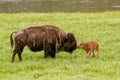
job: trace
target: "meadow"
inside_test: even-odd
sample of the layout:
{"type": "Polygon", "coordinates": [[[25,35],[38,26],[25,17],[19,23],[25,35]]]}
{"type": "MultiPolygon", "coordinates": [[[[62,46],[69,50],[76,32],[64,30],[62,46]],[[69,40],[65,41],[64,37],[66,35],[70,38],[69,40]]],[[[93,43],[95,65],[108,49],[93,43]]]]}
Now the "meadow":
{"type": "Polygon", "coordinates": [[[0,80],[120,80],[120,11],[116,11],[118,12],[112,12],[92,13],[28,13],[8,14],[0,14],[0,80]],[[39,52],[31,52],[26,46],[22,54],[23,61],[21,63],[18,59],[18,56],[16,55],[14,63],[11,63],[12,49],[10,46],[10,34],[14,31],[32,26],[44,25],[47,24],[54,25],[59,27],[65,31],[74,33],[75,36],[78,44],[83,41],[96,40],[98,41],[100,45],[100,49],[99,54],[100,52],[100,56],[99,58],[95,57],[93,59],[92,55],[88,60],[86,57],[86,53],[84,50],[80,49],[76,49],[73,53],[74,54],[69,54],[66,52],[61,52],[57,54],[55,59],[50,58],[44,59],[43,55],[44,57],[43,51],[39,52]]]}

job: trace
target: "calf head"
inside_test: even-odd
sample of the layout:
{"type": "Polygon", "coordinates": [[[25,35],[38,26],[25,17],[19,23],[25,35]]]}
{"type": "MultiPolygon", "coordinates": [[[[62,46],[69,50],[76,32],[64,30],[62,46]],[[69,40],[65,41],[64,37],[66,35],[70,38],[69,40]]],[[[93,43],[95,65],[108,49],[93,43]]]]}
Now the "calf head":
{"type": "Polygon", "coordinates": [[[84,48],[86,44],[83,42],[81,42],[78,46],[78,48],[83,49],[84,49],[84,48]]]}

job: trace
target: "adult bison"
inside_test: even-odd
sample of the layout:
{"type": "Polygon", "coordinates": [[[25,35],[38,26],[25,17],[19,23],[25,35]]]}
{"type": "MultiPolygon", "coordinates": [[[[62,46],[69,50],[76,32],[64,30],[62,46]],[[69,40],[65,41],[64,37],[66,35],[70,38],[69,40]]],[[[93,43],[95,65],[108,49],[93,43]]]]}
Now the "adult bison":
{"type": "Polygon", "coordinates": [[[12,62],[14,62],[15,55],[18,54],[19,60],[22,61],[21,54],[23,50],[26,45],[30,48],[30,50],[35,52],[38,51],[44,50],[44,58],[48,58],[46,57],[51,56],[53,58],[54,58],[57,51],[65,51],[71,53],[77,48],[77,46],[75,38],[73,33],[66,33],[61,29],[55,26],[49,25],[43,25],[45,26],[41,26],[31,27],[19,30],[12,33],[11,32],[10,39],[12,49],[13,47],[13,41],[14,43],[15,41],[15,45],[12,56],[12,62]],[[12,36],[15,32],[16,34],[14,39],[14,42],[12,37],[12,36]]]}

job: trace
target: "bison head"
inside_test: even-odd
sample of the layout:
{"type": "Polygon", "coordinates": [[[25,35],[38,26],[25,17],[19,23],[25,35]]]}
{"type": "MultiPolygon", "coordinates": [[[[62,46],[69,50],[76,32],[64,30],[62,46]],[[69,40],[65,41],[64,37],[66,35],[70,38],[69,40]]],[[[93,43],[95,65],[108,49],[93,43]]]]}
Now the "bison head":
{"type": "Polygon", "coordinates": [[[64,51],[71,53],[77,48],[76,41],[74,36],[73,33],[67,33],[65,39],[64,40],[64,44],[61,49],[64,51]]]}

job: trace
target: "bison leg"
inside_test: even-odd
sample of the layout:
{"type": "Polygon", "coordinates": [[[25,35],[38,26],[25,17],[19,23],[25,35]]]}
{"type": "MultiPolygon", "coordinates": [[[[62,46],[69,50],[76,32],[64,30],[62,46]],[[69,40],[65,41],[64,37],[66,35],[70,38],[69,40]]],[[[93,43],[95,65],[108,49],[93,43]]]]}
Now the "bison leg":
{"type": "Polygon", "coordinates": [[[47,58],[49,55],[48,51],[45,51],[44,54],[44,58],[47,58]]]}
{"type": "Polygon", "coordinates": [[[12,62],[14,62],[15,55],[18,53],[19,60],[22,61],[21,54],[23,50],[24,46],[21,46],[15,45],[15,48],[13,52],[12,58],[12,62]]]}
{"type": "Polygon", "coordinates": [[[53,58],[55,58],[55,51],[56,53],[55,44],[53,43],[48,43],[48,41],[47,41],[42,44],[44,44],[43,48],[44,46],[44,58],[48,58],[46,57],[51,56],[53,58]]]}
{"type": "Polygon", "coordinates": [[[22,61],[22,59],[21,55],[24,47],[21,47],[20,50],[20,52],[18,52],[18,56],[20,61],[22,61]]]}
{"type": "Polygon", "coordinates": [[[45,47],[44,50],[44,58],[47,58],[49,55],[49,48],[45,47]]]}
{"type": "Polygon", "coordinates": [[[14,61],[14,57],[15,59],[16,52],[13,51],[12,58],[12,64],[14,61]]]}
{"type": "Polygon", "coordinates": [[[50,49],[46,49],[48,50],[44,51],[44,58],[47,58],[48,56],[52,56],[50,57],[55,58],[55,51],[50,49]]]}
{"type": "Polygon", "coordinates": [[[53,45],[51,51],[50,52],[50,56],[53,58],[55,58],[55,52],[56,54],[55,45],[53,45]]]}
{"type": "Polygon", "coordinates": [[[52,56],[50,57],[55,58],[55,50],[53,50],[49,48],[47,48],[46,50],[45,48],[44,54],[44,58],[47,58],[48,56],[52,56]]]}
{"type": "Polygon", "coordinates": [[[21,54],[22,53],[18,53],[19,60],[22,61],[21,54]]]}
{"type": "Polygon", "coordinates": [[[55,51],[51,51],[50,56],[53,58],[55,58],[55,51]]]}

